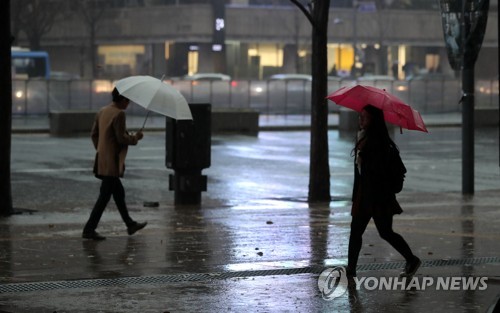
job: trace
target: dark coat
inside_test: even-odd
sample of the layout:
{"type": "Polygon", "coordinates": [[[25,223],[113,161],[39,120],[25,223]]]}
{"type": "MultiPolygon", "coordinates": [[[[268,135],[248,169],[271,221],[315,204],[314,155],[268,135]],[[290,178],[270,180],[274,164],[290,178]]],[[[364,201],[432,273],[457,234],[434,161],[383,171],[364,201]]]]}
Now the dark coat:
{"type": "Polygon", "coordinates": [[[391,189],[388,183],[387,175],[388,171],[388,148],[381,147],[380,143],[375,145],[366,145],[360,150],[361,164],[361,173],[359,173],[355,158],[354,167],[354,182],[352,199],[353,203],[351,215],[356,216],[377,216],[398,214],[402,213],[402,209],[396,199],[395,193],[391,189]]]}

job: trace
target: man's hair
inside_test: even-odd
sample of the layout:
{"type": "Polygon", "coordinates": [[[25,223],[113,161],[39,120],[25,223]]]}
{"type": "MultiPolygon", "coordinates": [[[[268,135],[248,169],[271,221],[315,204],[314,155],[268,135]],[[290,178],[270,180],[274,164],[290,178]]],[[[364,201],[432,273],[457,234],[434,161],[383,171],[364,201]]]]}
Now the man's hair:
{"type": "Polygon", "coordinates": [[[115,87],[112,92],[112,101],[115,102],[119,102],[127,98],[123,97],[125,96],[120,95],[120,94],[116,88],[117,87],[115,87]]]}

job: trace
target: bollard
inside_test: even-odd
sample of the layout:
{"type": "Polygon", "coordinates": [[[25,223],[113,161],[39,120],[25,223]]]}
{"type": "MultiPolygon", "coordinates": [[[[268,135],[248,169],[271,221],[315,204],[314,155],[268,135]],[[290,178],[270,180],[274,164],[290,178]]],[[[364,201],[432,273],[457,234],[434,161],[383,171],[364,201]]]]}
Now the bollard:
{"type": "Polygon", "coordinates": [[[201,174],[203,169],[211,167],[211,104],[189,104],[193,116],[193,120],[176,120],[166,117],[166,156],[165,163],[166,167],[174,170],[174,174],[169,176],[169,190],[174,190],[174,205],[196,205],[201,204],[201,192],[207,190],[207,177],[201,174]]]}
{"type": "Polygon", "coordinates": [[[339,131],[356,132],[359,128],[359,113],[353,110],[344,108],[340,108],[339,113],[339,131]]]}

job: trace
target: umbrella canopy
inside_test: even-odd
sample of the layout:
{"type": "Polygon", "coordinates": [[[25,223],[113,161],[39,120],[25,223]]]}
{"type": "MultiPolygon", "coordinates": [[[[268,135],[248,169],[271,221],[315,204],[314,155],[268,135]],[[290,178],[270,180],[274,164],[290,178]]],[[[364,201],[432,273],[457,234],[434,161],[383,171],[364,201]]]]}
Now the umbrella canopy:
{"type": "Polygon", "coordinates": [[[170,85],[159,79],[149,76],[131,76],[118,81],[115,86],[120,94],[148,110],[179,120],[192,120],[192,115],[188,103],[181,93],[170,85]]]}
{"type": "Polygon", "coordinates": [[[384,119],[388,122],[406,129],[427,132],[427,130],[420,113],[407,104],[402,100],[395,96],[381,89],[369,86],[355,85],[356,86],[343,87],[327,96],[328,99],[339,105],[361,112],[364,107],[369,104],[378,108],[384,112],[384,119]]]}

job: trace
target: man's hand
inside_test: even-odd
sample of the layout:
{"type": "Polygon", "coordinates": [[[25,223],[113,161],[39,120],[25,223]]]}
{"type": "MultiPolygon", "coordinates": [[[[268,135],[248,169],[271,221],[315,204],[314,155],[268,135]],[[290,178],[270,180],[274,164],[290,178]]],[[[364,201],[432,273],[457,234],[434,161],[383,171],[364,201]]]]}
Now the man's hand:
{"type": "Polygon", "coordinates": [[[138,140],[141,140],[144,136],[142,132],[143,131],[138,131],[135,135],[138,140]]]}

